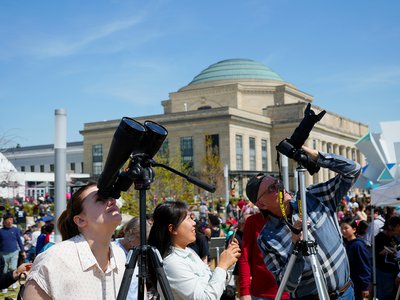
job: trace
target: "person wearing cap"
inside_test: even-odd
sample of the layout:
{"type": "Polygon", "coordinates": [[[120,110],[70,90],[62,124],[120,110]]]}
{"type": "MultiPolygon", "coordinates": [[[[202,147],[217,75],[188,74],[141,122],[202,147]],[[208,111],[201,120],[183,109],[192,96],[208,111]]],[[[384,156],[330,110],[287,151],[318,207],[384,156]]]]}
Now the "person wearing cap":
{"type": "MultiPolygon", "coordinates": [[[[317,242],[317,258],[320,264],[322,273],[330,298],[343,300],[354,299],[354,292],[351,281],[348,260],[336,216],[336,208],[360,175],[361,168],[359,164],[342,156],[322,152],[303,146],[303,152],[320,167],[326,168],[338,174],[325,182],[312,185],[306,188],[306,197],[309,240],[317,242]]],[[[273,275],[279,285],[286,271],[287,265],[296,243],[302,239],[302,234],[297,234],[296,229],[302,228],[301,219],[298,203],[284,188],[275,177],[260,174],[250,179],[246,187],[247,196],[263,213],[267,220],[258,239],[258,244],[263,255],[266,266],[273,275]]],[[[318,299],[318,292],[310,262],[300,253],[297,257],[288,278],[285,288],[290,294],[292,299],[318,299]]]]}

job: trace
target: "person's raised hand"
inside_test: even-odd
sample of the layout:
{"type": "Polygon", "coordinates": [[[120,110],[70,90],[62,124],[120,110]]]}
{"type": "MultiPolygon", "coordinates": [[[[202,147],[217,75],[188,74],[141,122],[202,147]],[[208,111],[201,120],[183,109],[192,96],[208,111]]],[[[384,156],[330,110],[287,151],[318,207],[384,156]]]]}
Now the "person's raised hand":
{"type": "Polygon", "coordinates": [[[18,280],[19,275],[23,273],[29,274],[28,273],[30,272],[32,265],[32,263],[23,263],[15,270],[14,270],[13,274],[13,278],[16,280],[18,280]]]}
{"type": "Polygon", "coordinates": [[[227,249],[222,252],[220,256],[219,261],[218,267],[220,267],[225,270],[228,270],[231,266],[235,264],[239,258],[241,254],[241,252],[240,248],[236,239],[234,239],[234,241],[229,245],[227,249]]]}

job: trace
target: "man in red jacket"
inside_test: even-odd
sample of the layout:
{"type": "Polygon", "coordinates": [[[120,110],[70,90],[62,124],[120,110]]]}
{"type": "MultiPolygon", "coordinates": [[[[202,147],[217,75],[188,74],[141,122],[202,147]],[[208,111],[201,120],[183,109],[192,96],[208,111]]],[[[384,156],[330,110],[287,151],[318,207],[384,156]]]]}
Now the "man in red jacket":
{"type": "MultiPolygon", "coordinates": [[[[257,239],[268,217],[264,218],[261,213],[257,213],[247,218],[244,229],[242,241],[242,253],[239,259],[239,283],[241,300],[261,299],[265,300],[274,299],[278,290],[277,284],[271,272],[266,267],[260,250],[257,243],[257,239]]],[[[285,291],[282,296],[282,299],[289,299],[289,296],[285,291]]]]}

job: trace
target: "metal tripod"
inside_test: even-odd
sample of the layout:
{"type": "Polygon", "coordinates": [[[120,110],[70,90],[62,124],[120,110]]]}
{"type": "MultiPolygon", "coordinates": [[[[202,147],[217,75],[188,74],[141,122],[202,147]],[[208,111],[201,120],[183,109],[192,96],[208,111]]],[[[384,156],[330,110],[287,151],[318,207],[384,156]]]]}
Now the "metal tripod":
{"type": "Polygon", "coordinates": [[[312,269],[319,297],[319,299],[325,300],[329,300],[329,296],[327,288],[324,281],[323,276],[319,262],[316,256],[317,250],[317,245],[315,241],[310,241],[308,236],[307,215],[306,193],[305,188],[305,172],[306,170],[300,163],[296,169],[298,175],[299,185],[299,191],[301,199],[302,216],[302,224],[303,240],[297,242],[292,253],[283,277],[280,284],[278,291],[276,295],[275,300],[281,299],[283,293],[293,267],[298,256],[299,255],[305,256],[309,259],[312,269]]]}
{"type": "Polygon", "coordinates": [[[161,257],[157,249],[148,245],[147,246],[146,231],[146,205],[145,201],[146,197],[146,191],[141,189],[140,191],[140,238],[141,242],[140,246],[134,248],[129,251],[125,270],[117,299],[122,300],[126,299],[136,264],[139,259],[138,286],[138,300],[144,300],[146,278],[149,278],[148,268],[148,264],[150,262],[158,281],[159,282],[165,299],[169,300],[173,300],[174,298],[171,291],[169,283],[163,269],[161,257]]]}

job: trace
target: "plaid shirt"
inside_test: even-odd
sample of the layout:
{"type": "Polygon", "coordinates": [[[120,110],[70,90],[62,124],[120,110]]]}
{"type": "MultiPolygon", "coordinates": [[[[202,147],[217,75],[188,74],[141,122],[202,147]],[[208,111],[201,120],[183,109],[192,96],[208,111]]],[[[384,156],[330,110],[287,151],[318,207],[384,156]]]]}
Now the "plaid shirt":
{"type": "MultiPolygon", "coordinates": [[[[337,290],[350,280],[350,274],[348,261],[340,230],[335,213],[337,206],[352,186],[360,174],[360,165],[355,162],[334,154],[329,154],[320,152],[317,164],[339,174],[325,182],[309,186],[306,190],[307,213],[310,224],[308,238],[317,242],[317,257],[329,292],[337,290]]],[[[265,265],[273,274],[278,284],[281,282],[294,247],[291,238],[291,231],[285,224],[284,220],[270,216],[258,239],[258,243],[264,258],[265,265]]],[[[318,293],[309,259],[305,259],[300,253],[297,257],[287,282],[286,288],[294,298],[318,293]]],[[[294,220],[299,218],[297,201],[294,197],[291,202],[294,220]]]]}

